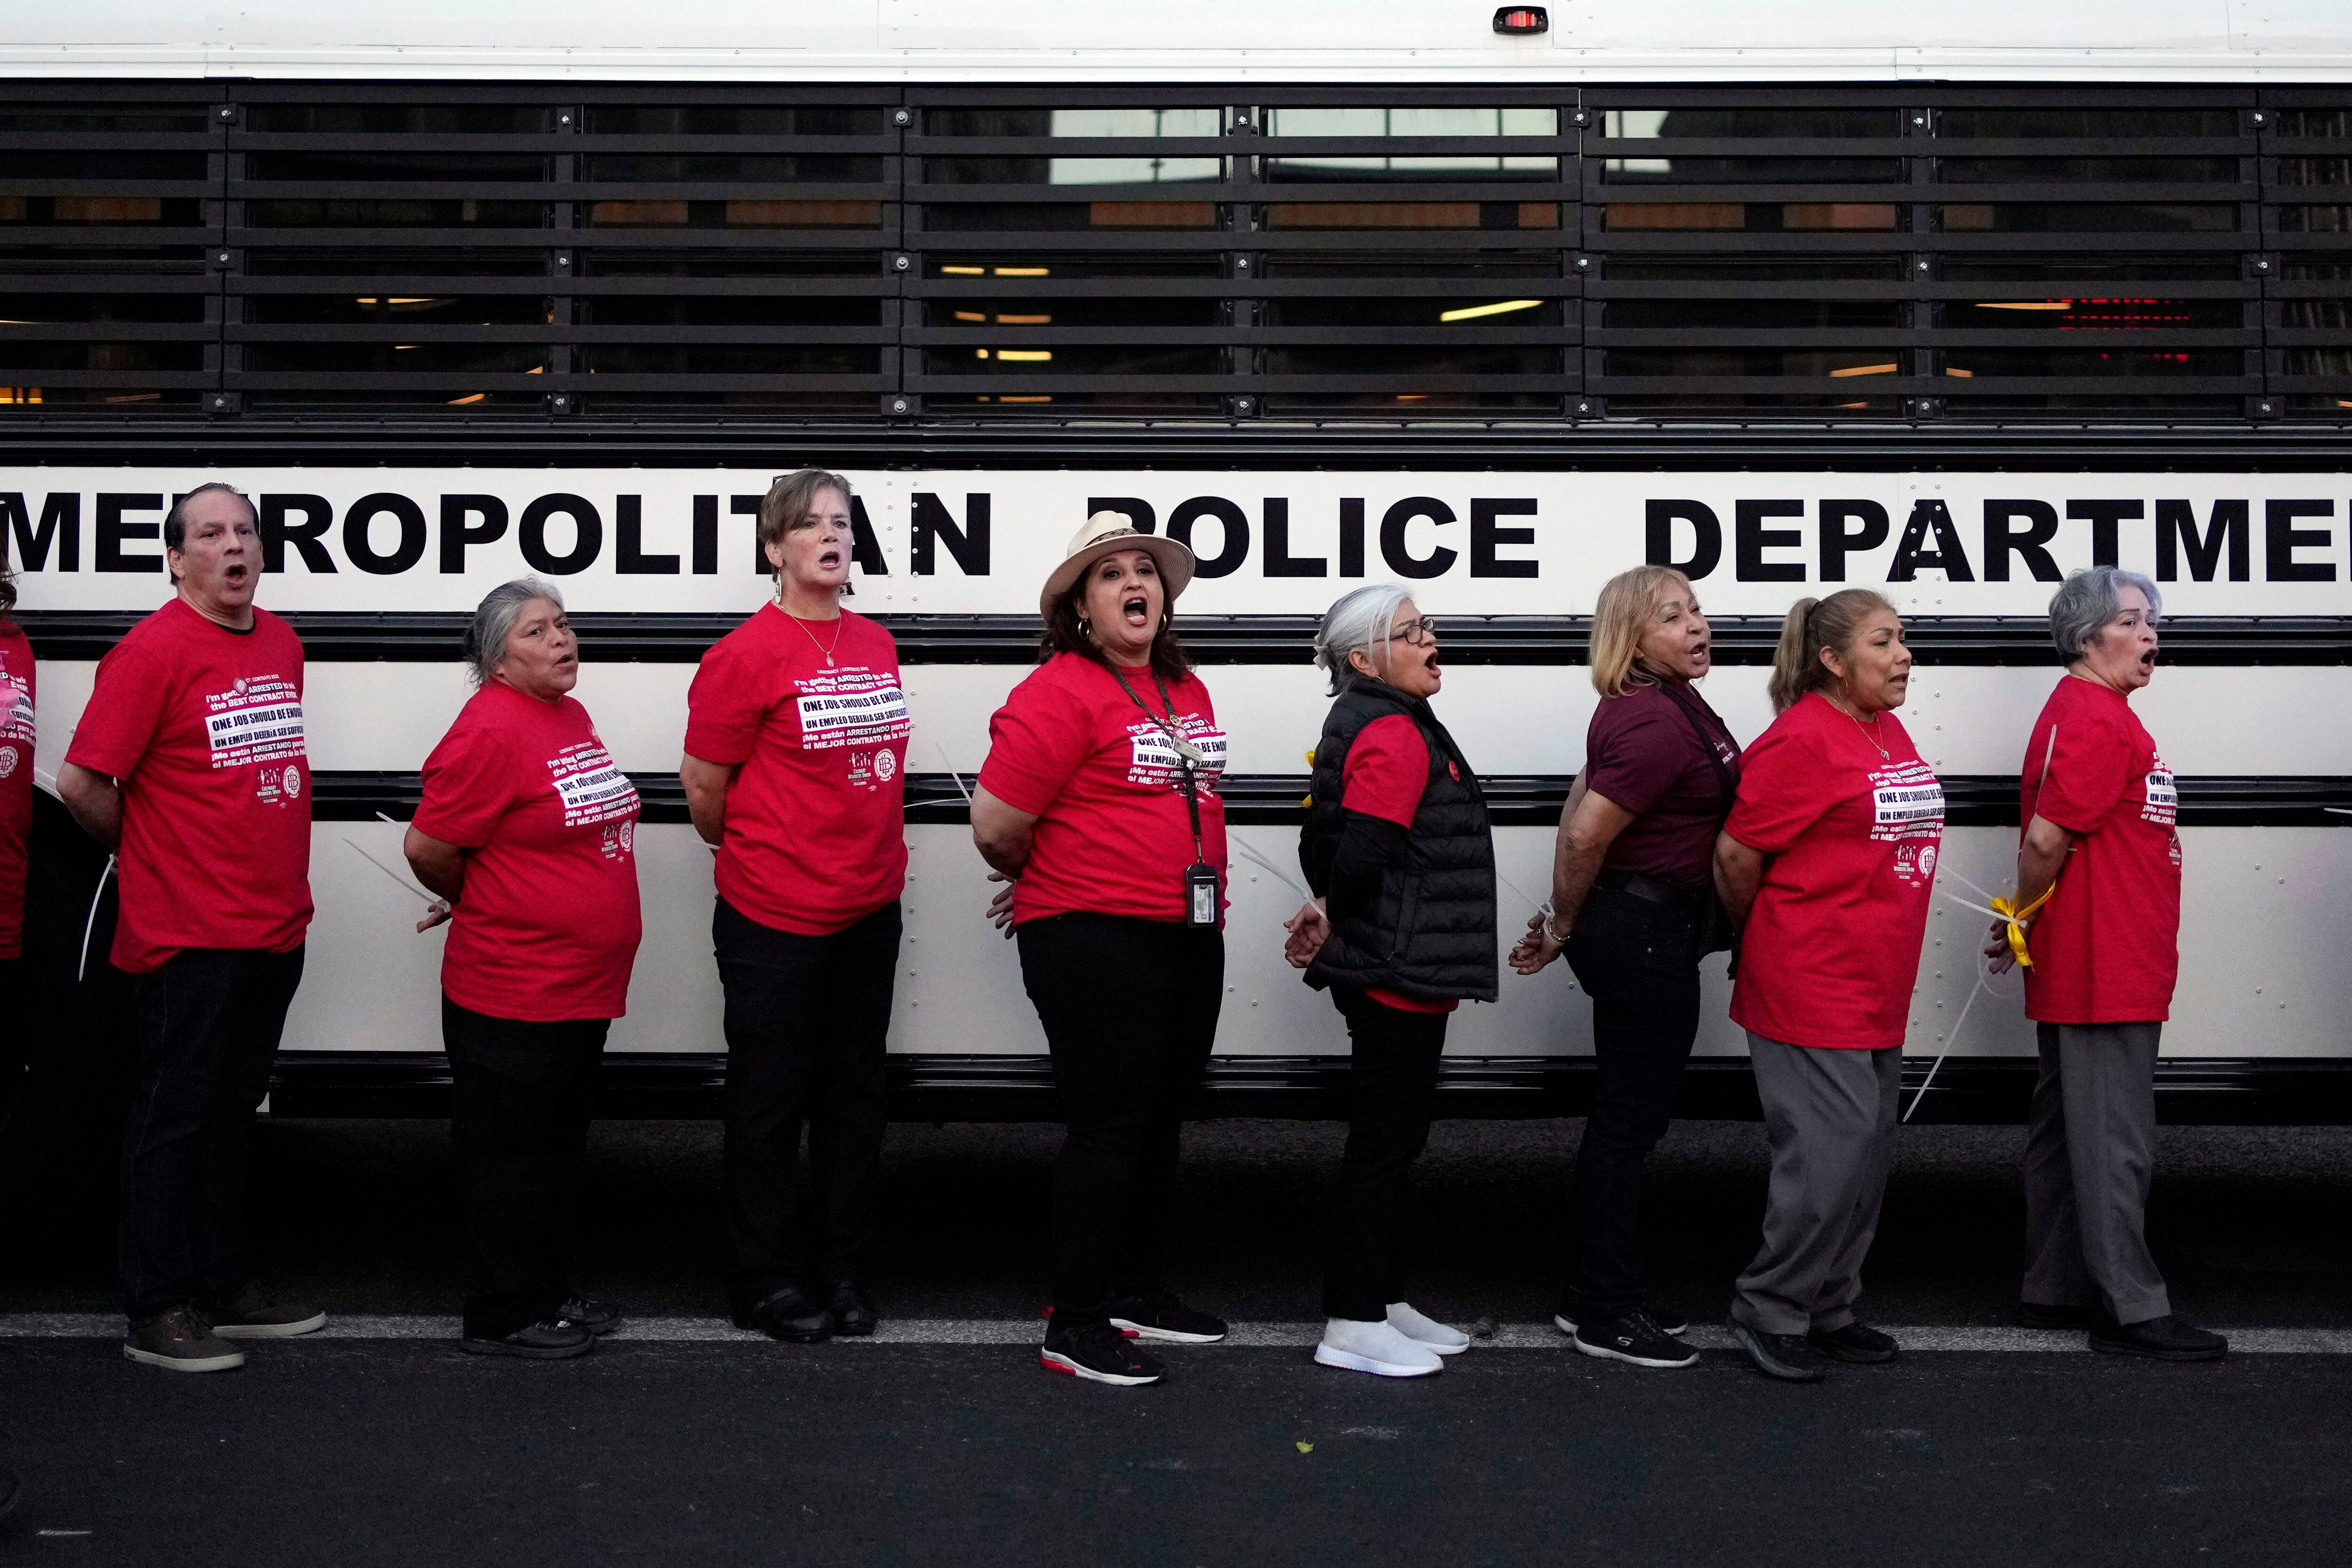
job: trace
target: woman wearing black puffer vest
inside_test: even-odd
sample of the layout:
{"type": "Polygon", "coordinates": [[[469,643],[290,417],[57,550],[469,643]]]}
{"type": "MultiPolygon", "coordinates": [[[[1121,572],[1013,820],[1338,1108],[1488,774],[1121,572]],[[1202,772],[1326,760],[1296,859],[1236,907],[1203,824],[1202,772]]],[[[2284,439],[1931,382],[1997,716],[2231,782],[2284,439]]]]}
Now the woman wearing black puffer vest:
{"type": "Polygon", "coordinates": [[[1435,624],[1422,617],[1405,588],[1389,584],[1357,589],[1331,606],[1317,641],[1317,660],[1330,675],[1334,702],[1317,747],[1300,858],[1311,887],[1321,898],[1288,923],[1287,956],[1314,987],[1329,989],[1351,1035],[1350,1124],[1340,1172],[1325,1289],[1327,1331],[1315,1356],[1321,1364],[1386,1376],[1428,1375],[1469,1345],[1468,1336],[1429,1319],[1402,1300],[1400,1236],[1410,1168],[1425,1145],[1448,1016],[1462,999],[1496,998],[1496,878],[1489,821],[1478,781],[1427,702],[1441,686],[1435,624]]]}

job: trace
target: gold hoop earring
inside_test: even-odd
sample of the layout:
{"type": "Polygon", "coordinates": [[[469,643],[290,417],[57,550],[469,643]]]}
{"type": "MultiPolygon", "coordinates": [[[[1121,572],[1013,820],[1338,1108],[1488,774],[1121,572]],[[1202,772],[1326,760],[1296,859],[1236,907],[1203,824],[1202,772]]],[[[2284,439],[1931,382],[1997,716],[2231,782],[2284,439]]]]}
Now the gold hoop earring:
{"type": "Polygon", "coordinates": [[[1079,634],[1083,639],[1092,641],[1093,637],[1090,617],[1081,616],[1077,622],[1077,627],[1079,634]]]}

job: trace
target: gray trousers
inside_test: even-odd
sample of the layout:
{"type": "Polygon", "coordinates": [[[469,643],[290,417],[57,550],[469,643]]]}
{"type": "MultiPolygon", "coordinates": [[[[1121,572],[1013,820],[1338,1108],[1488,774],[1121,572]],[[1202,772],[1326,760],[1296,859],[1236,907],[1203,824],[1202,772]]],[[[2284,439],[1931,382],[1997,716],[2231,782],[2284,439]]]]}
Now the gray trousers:
{"type": "Polygon", "coordinates": [[[1832,1331],[1853,1322],[1861,1291],[1860,1267],[1874,1239],[1885,1185],[1894,1159],[1902,1050],[1796,1047],[1750,1033],[1748,1038],[1772,1160],[1761,1247],[1736,1284],[1729,1311],[1734,1320],[1761,1333],[1802,1334],[1813,1330],[1832,1331]]]}
{"type": "Polygon", "coordinates": [[[2145,1211],[2152,1176],[2155,1115],[2153,1079],[2162,1025],[2150,1022],[2083,1026],[2038,1024],[2040,1074],[2033,1094],[2021,1173],[2027,1210],[2027,1263],[2020,1295],[2026,1303],[2098,1307],[2126,1325],[2164,1316],[2171,1311],[2167,1286],[2145,1242],[2145,1211]]]}

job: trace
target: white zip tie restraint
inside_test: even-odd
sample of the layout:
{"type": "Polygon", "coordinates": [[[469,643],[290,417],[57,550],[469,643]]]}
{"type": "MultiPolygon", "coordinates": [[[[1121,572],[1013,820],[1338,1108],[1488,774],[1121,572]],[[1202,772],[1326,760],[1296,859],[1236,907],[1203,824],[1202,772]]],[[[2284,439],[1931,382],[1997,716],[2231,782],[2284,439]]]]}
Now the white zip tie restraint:
{"type": "Polygon", "coordinates": [[[973,797],[954,768],[942,742],[935,742],[935,746],[947,767],[950,777],[958,788],[968,806],[973,804],[973,797]]]}
{"type": "Polygon", "coordinates": [[[86,979],[88,956],[96,917],[106,882],[116,868],[117,857],[110,853],[93,894],[82,940],[77,978],[78,984],[86,979]]]}
{"type": "MultiPolygon", "coordinates": [[[[1907,1124],[1919,1106],[1958,1038],[1975,1001],[1989,990],[1992,977],[1990,960],[1979,953],[1976,983],[1956,1020],[1945,1037],[1945,1043],[1899,1121],[1907,1124]]],[[[1947,891],[1940,895],[1958,906],[2006,922],[2007,917],[1986,906],[1972,903],[1947,891]]],[[[1986,899],[1994,897],[1948,865],[1940,869],[1986,899]]]]}
{"type": "Polygon", "coordinates": [[[1320,907],[1320,901],[1275,865],[1237,837],[1229,837],[1229,844],[1246,858],[1257,865],[1300,896],[1306,901],[1320,907]]]}
{"type": "Polygon", "coordinates": [[[418,897],[429,906],[437,901],[435,897],[404,878],[363,849],[347,836],[341,840],[355,852],[381,871],[404,889],[418,897]]]}

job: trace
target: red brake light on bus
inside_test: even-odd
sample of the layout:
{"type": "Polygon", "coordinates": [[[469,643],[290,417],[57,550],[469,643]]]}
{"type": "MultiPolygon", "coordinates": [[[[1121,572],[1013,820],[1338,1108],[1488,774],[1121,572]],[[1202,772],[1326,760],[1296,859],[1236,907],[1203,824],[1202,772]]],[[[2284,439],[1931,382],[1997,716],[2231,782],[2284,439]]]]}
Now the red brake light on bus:
{"type": "Polygon", "coordinates": [[[1535,35],[1549,32],[1548,11],[1542,7],[1503,7],[1495,12],[1493,26],[1495,33],[1507,35],[1535,35]]]}

